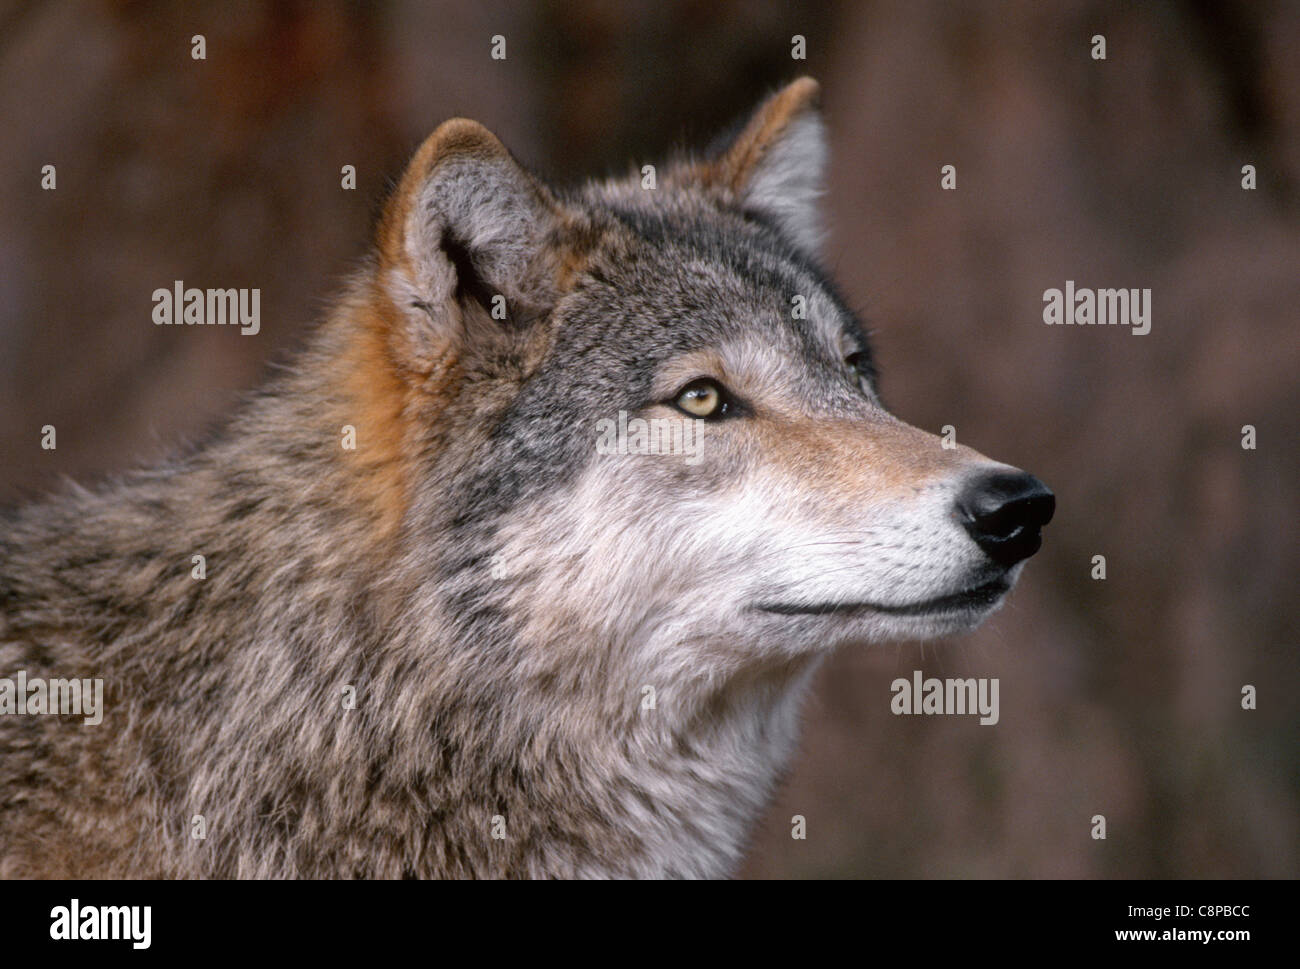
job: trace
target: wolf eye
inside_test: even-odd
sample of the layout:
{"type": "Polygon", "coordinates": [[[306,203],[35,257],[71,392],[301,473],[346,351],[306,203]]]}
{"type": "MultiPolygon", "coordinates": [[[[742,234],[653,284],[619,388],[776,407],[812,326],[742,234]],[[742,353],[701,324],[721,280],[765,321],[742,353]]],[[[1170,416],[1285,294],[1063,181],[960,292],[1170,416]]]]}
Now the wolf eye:
{"type": "Polygon", "coordinates": [[[869,355],[862,350],[848,355],[845,360],[856,379],[860,388],[864,394],[871,395],[875,372],[869,355]]]}
{"type": "Polygon", "coordinates": [[[726,415],[731,409],[731,399],[722,386],[712,379],[700,378],[689,383],[680,390],[674,401],[676,407],[691,416],[701,418],[719,418],[726,415]]]}

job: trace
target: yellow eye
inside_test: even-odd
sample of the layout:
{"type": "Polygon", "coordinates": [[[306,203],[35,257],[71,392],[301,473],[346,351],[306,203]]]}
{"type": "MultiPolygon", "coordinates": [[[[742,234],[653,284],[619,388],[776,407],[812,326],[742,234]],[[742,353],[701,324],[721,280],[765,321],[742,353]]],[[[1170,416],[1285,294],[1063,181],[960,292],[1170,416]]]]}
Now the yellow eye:
{"type": "Polygon", "coordinates": [[[722,388],[715,382],[707,378],[701,378],[686,385],[679,393],[675,401],[676,406],[689,415],[701,418],[721,417],[727,411],[727,401],[722,388]]]}

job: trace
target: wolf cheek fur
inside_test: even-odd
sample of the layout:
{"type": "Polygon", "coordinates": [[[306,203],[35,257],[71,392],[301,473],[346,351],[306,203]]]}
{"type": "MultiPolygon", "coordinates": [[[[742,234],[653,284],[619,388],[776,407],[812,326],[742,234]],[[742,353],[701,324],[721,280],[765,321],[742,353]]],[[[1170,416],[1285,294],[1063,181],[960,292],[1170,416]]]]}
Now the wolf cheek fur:
{"type": "Polygon", "coordinates": [[[878,404],[864,332],[813,261],[821,233],[816,204],[826,153],[814,82],[803,78],[771,97],[721,153],[667,165],[654,192],[629,178],[557,193],[529,176],[487,130],[468,120],[447,121],[420,148],[385,208],[371,259],[291,368],[257,393],[207,448],[90,491],[77,488],[6,514],[0,547],[0,673],[104,678],[106,717],[97,729],[51,717],[0,717],[0,874],[7,876],[321,877],[714,876],[730,873],[795,743],[799,702],[819,661],[833,645],[969,629],[1001,601],[1050,513],[1050,494],[1031,478],[899,422],[878,404]],[[708,422],[700,457],[598,453],[598,424],[623,412],[652,420],[678,417],[685,387],[701,387],[708,422]],[[206,555],[207,578],[190,577],[193,553],[206,555]],[[356,428],[356,449],[339,447],[342,426],[356,428]]]}

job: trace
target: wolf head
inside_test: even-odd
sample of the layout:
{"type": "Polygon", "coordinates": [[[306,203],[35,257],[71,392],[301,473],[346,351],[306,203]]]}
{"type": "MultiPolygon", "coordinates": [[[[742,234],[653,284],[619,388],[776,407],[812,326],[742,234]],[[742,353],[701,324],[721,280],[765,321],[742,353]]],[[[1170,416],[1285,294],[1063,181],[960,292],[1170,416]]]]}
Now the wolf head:
{"type": "Polygon", "coordinates": [[[492,618],[525,643],[584,643],[594,664],[615,651],[664,669],[725,671],[823,653],[842,642],[938,636],[970,628],[999,606],[1053,512],[1053,494],[1031,476],[901,422],[882,407],[865,330],[816,264],[821,232],[817,202],[827,155],[815,81],[801,78],[767,100],[735,137],[711,154],[570,191],[552,190],[526,172],[491,133],[471,120],[445,122],[419,149],[388,204],[380,225],[368,341],[382,374],[364,382],[398,388],[402,402],[380,408],[411,446],[401,501],[402,530],[411,545],[441,550],[431,578],[453,614],[492,618]]]}

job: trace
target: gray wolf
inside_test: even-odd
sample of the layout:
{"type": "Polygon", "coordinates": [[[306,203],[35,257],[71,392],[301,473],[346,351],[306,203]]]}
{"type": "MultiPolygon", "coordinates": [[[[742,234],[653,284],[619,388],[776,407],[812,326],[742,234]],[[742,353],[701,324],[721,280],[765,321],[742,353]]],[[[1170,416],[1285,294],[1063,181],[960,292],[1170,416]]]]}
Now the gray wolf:
{"type": "Polygon", "coordinates": [[[651,190],[637,176],[558,191],[533,178],[481,124],[459,119],[441,124],[417,151],[379,218],[372,254],[293,364],[252,395],[209,443],[159,466],[8,510],[0,524],[0,674],[104,680],[103,721],[95,727],[69,716],[0,716],[0,874],[10,877],[705,877],[730,875],[795,743],[799,706],[815,667],[836,647],[969,630],[999,605],[1037,547],[1055,499],[1037,479],[901,422],[882,407],[864,329],[817,265],[825,139],[815,82],[802,78],[767,99],[730,141],[663,166],[651,190]],[[598,426],[625,412],[640,421],[691,420],[704,428],[694,456],[597,445],[598,426]]]}

